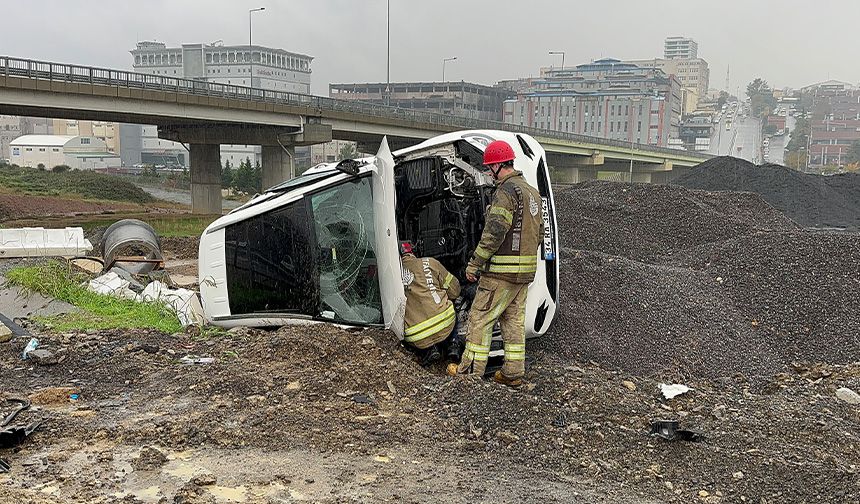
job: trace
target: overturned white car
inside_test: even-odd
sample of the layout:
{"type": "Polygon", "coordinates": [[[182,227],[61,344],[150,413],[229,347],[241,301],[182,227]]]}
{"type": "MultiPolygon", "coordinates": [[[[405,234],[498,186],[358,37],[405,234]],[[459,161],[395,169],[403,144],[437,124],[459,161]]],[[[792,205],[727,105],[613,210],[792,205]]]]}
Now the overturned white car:
{"type": "MultiPolygon", "coordinates": [[[[199,274],[202,303],[208,321],[219,326],[275,326],[299,323],[331,323],[348,326],[384,326],[402,337],[405,300],[398,246],[400,239],[413,242],[417,256],[434,256],[465,285],[465,267],[482,234],[485,213],[493,194],[492,178],[481,172],[483,149],[493,140],[506,140],[516,151],[515,167],[541,194],[543,201],[544,239],[538,252],[538,272],[527,293],[526,334],[528,338],[547,332],[557,308],[559,290],[556,222],[551,186],[543,147],[528,135],[497,131],[462,131],[439,136],[392,154],[384,140],[376,157],[318,165],[300,176],[271,188],[210,225],[202,235],[199,251],[199,274]]],[[[464,322],[471,302],[467,288],[457,314],[464,322]]]]}

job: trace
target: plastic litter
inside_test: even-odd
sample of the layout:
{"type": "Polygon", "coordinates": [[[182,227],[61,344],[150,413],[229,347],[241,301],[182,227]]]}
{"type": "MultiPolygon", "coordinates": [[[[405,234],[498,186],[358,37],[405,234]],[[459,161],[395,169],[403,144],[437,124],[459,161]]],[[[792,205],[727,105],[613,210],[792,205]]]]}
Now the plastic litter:
{"type": "Polygon", "coordinates": [[[202,357],[194,355],[186,355],[181,358],[180,361],[183,364],[210,364],[215,363],[216,359],[212,357],[202,357]]]}
{"type": "Polygon", "coordinates": [[[669,400],[675,397],[686,393],[691,390],[688,386],[680,384],[663,384],[659,384],[659,388],[662,394],[665,399],[669,400]]]}
{"type": "Polygon", "coordinates": [[[89,281],[88,286],[88,290],[101,294],[120,298],[136,300],[138,295],[129,288],[130,283],[126,280],[122,278],[115,272],[109,272],[89,281]]]}
{"type": "Polygon", "coordinates": [[[30,353],[38,348],[39,343],[36,338],[31,338],[25,347],[22,353],[22,359],[24,360],[28,359],[30,353]]]}
{"type": "Polygon", "coordinates": [[[101,294],[120,298],[129,299],[140,302],[158,302],[167,306],[176,313],[178,319],[184,327],[192,324],[201,325],[205,322],[202,305],[196,292],[186,289],[174,289],[157,280],[149,283],[140,294],[136,294],[130,287],[131,283],[113,270],[90,281],[88,285],[88,290],[101,294]]]}
{"type": "Polygon", "coordinates": [[[697,442],[704,439],[703,433],[699,431],[683,429],[679,429],[679,422],[675,420],[658,420],[652,422],[649,435],[653,437],[658,437],[670,441],[676,441],[676,440],[697,442]]]}

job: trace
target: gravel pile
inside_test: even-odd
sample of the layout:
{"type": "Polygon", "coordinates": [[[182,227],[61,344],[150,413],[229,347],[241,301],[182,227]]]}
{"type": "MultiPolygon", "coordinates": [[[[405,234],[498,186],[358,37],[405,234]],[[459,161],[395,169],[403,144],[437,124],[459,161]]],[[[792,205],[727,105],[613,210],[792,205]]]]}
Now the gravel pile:
{"type": "Polygon", "coordinates": [[[555,198],[557,216],[562,232],[560,236],[563,247],[596,251],[637,259],[647,259],[674,254],[676,251],[749,233],[758,229],[788,230],[797,228],[796,224],[769,205],[760,196],[750,193],[690,191],[676,186],[613,183],[596,181],[582,183],[556,191],[555,198]]]}
{"type": "Polygon", "coordinates": [[[832,176],[822,176],[802,173],[780,165],[772,164],[758,166],[738,158],[724,156],[710,159],[696,166],[693,170],[672,183],[689,188],[713,191],[749,191],[759,194],[769,203],[803,226],[810,227],[837,227],[855,231],[860,230],[860,174],[843,174],[832,176]]]}
{"type": "Polygon", "coordinates": [[[562,306],[551,335],[533,344],[553,359],[593,361],[634,374],[673,379],[716,378],[741,373],[755,380],[770,376],[796,361],[854,362],[860,354],[860,235],[852,233],[802,231],[755,195],[729,192],[713,193],[674,187],[585,182],[556,193],[562,248],[562,306]]]}

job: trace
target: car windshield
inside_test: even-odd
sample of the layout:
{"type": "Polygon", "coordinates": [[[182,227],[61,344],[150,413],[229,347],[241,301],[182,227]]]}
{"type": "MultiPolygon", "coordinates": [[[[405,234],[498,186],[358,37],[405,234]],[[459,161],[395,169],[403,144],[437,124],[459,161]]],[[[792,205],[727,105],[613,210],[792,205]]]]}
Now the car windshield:
{"type": "Polygon", "coordinates": [[[261,215],[225,227],[225,254],[230,308],[233,315],[252,314],[296,314],[339,322],[362,324],[382,324],[381,298],[378,281],[370,177],[347,181],[261,215]]]}

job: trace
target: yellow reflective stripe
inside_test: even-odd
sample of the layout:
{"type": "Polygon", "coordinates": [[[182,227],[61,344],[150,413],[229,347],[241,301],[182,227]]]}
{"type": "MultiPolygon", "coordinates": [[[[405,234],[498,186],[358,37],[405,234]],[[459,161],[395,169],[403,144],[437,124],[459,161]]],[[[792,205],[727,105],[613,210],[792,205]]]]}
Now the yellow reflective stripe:
{"type": "Polygon", "coordinates": [[[473,360],[476,361],[487,361],[489,356],[489,354],[474,354],[473,356],[473,360]]]}
{"type": "Polygon", "coordinates": [[[475,250],[475,254],[485,260],[491,257],[493,253],[480,246],[478,246],[475,250]]]}
{"type": "Polygon", "coordinates": [[[453,313],[452,314],[433,326],[429,327],[418,333],[407,336],[403,339],[407,342],[413,343],[421,340],[438,333],[441,330],[453,324],[455,317],[453,313]]]}
{"type": "Polygon", "coordinates": [[[469,342],[466,342],[466,349],[470,350],[476,353],[489,353],[490,349],[490,345],[481,345],[469,342]]]}
{"type": "Polygon", "coordinates": [[[449,272],[444,281],[443,286],[444,290],[449,288],[454,277],[451,273],[450,274],[449,272]]]}
{"type": "Polygon", "coordinates": [[[505,264],[537,264],[537,255],[527,256],[514,256],[500,255],[496,255],[490,258],[490,263],[505,264]]]}
{"type": "Polygon", "coordinates": [[[508,224],[512,224],[513,216],[511,212],[501,207],[491,206],[489,213],[490,215],[494,215],[493,214],[502,216],[508,224]]]}
{"type": "Polygon", "coordinates": [[[525,360],[525,352],[509,352],[505,351],[504,358],[508,361],[521,361],[525,360]]]}
{"type": "Polygon", "coordinates": [[[454,310],[453,305],[449,305],[448,308],[439,314],[424,321],[414,325],[405,330],[405,334],[408,335],[414,334],[436,324],[443,319],[449,317],[454,316],[454,310]]]}
{"type": "Polygon", "coordinates": [[[497,265],[491,264],[488,269],[489,272],[500,273],[536,273],[536,265],[497,265]]]}
{"type": "Polygon", "coordinates": [[[505,343],[504,346],[505,352],[524,352],[525,350],[525,344],[511,344],[505,343]]]}

